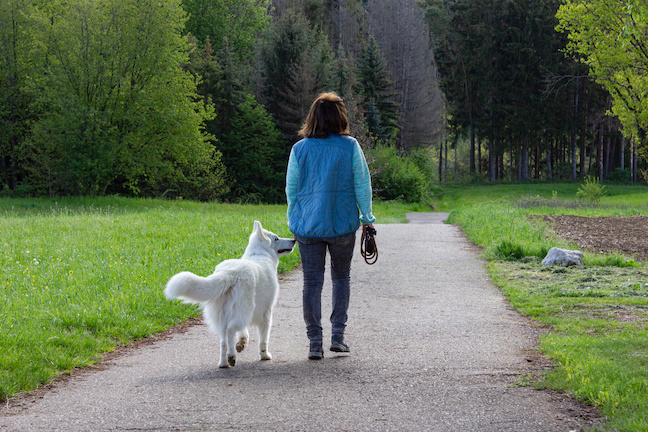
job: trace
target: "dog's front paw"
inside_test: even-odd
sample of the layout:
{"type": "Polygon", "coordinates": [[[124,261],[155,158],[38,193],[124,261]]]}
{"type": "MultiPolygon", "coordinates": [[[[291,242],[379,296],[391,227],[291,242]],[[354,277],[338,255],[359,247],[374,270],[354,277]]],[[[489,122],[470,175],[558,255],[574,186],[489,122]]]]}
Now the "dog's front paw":
{"type": "Polygon", "coordinates": [[[218,366],[220,367],[218,368],[229,368],[230,366],[231,365],[227,362],[220,362],[218,366]]]}
{"type": "Polygon", "coordinates": [[[260,351],[260,356],[261,360],[271,360],[272,358],[272,357],[269,351],[265,350],[261,350],[263,351],[260,351]]]}
{"type": "Polygon", "coordinates": [[[234,355],[228,355],[227,359],[228,361],[229,366],[233,367],[236,366],[236,356],[234,355]]]}

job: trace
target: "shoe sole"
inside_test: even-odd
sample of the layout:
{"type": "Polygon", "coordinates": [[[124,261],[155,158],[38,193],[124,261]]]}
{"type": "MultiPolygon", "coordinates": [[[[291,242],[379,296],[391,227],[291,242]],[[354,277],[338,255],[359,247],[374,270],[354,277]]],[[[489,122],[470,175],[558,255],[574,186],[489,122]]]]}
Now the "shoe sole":
{"type": "Polygon", "coordinates": [[[344,353],[348,353],[350,352],[349,348],[344,346],[340,344],[332,344],[330,348],[330,351],[335,352],[344,353]]]}
{"type": "Polygon", "coordinates": [[[312,360],[320,360],[324,358],[323,352],[310,352],[308,356],[309,359],[312,360]]]}

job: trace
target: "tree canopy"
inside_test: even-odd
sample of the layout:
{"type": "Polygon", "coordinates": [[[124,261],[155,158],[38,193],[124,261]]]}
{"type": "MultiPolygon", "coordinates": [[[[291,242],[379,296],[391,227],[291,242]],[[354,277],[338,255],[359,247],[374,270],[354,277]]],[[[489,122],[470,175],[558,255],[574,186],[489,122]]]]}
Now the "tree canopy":
{"type": "Polygon", "coordinates": [[[619,118],[626,136],[635,137],[644,145],[648,128],[648,52],[648,4],[640,0],[626,0],[622,1],[606,0],[565,0],[557,15],[560,21],[558,29],[568,33],[569,42],[567,49],[578,56],[582,62],[588,66],[593,77],[610,92],[613,98],[612,111],[619,118]]]}

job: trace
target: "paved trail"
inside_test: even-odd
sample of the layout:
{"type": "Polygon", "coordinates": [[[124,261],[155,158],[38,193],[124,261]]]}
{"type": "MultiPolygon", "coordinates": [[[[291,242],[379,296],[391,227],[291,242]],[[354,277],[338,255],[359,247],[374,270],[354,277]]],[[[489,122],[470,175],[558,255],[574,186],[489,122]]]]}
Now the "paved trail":
{"type": "MultiPolygon", "coordinates": [[[[53,390],[0,414],[0,432],[11,431],[388,431],[489,431],[542,432],[579,430],[588,425],[571,410],[577,408],[566,398],[515,384],[522,375],[537,369],[536,331],[507,305],[500,292],[488,279],[477,251],[467,241],[456,226],[439,224],[444,215],[411,215],[411,224],[377,225],[378,263],[368,267],[357,253],[353,266],[352,299],[347,337],[353,353],[349,356],[326,352],[322,362],[307,360],[308,345],[301,313],[301,275],[298,271],[283,278],[281,294],[275,311],[270,350],[275,358],[267,363],[257,360],[257,332],[251,331],[252,344],[240,357],[236,369],[218,369],[218,341],[201,325],[114,359],[104,370],[87,373],[56,386],[53,390]]],[[[324,303],[330,305],[330,287],[327,279],[324,303]]],[[[331,326],[325,326],[325,339],[331,326]]]]}

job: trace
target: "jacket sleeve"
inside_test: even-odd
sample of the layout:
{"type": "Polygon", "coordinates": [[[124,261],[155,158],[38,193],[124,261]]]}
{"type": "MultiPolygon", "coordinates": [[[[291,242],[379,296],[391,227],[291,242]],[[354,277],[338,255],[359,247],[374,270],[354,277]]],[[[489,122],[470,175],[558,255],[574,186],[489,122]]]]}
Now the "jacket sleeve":
{"type": "Polygon", "coordinates": [[[356,200],[361,214],[360,221],[364,224],[370,224],[374,223],[376,219],[372,214],[372,193],[370,173],[361,147],[356,140],[353,161],[354,184],[356,200]]]}
{"type": "Polygon", "coordinates": [[[293,152],[291,149],[288,165],[286,177],[286,189],[285,189],[288,207],[287,210],[287,219],[290,220],[290,217],[294,208],[297,192],[298,183],[299,179],[299,166],[297,161],[293,154],[293,152]]]}

